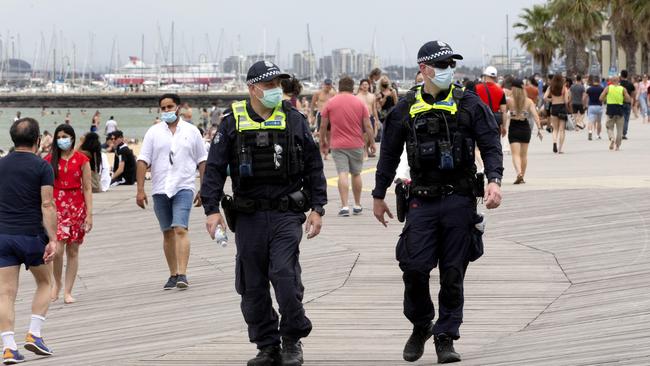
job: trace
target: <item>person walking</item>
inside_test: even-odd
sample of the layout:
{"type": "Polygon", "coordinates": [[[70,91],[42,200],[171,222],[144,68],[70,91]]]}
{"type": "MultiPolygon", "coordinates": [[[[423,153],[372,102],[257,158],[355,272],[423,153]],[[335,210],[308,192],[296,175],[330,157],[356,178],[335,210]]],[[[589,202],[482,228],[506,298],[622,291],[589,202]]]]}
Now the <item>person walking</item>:
{"type": "MultiPolygon", "coordinates": [[[[370,118],[370,122],[373,129],[373,137],[374,141],[377,141],[378,131],[380,125],[379,120],[377,109],[377,105],[376,96],[369,92],[370,88],[369,79],[362,79],[359,83],[359,87],[356,96],[365,103],[368,109],[370,118]]],[[[370,151],[366,151],[368,157],[375,157],[376,155],[370,151]]],[[[369,140],[366,145],[370,146],[369,140]]]]}
{"type": "Polygon", "coordinates": [[[649,121],[648,116],[649,118],[648,109],[648,90],[650,87],[650,83],[648,79],[648,75],[644,74],[641,80],[638,84],[638,93],[637,91],[638,98],[638,102],[643,125],[649,121]]]}
{"type": "Polygon", "coordinates": [[[622,139],[627,140],[629,125],[630,116],[632,108],[632,103],[635,99],[636,91],[633,83],[628,80],[628,70],[621,70],[620,75],[619,81],[619,85],[625,88],[628,94],[631,98],[630,100],[626,100],[623,104],[624,121],[623,134],[622,139]]]}
{"type": "Polygon", "coordinates": [[[0,294],[0,334],[3,344],[3,364],[13,364],[23,362],[25,357],[19,352],[15,339],[15,303],[18,290],[20,265],[24,264],[34,277],[36,287],[32,302],[32,313],[29,328],[25,338],[24,348],[38,355],[49,356],[54,352],[44,343],[42,329],[50,303],[51,275],[49,264],[53,259],[57,248],[57,216],[53,195],[54,175],[51,166],[37,155],[40,134],[38,122],[31,118],[20,118],[14,122],[10,128],[10,135],[14,145],[14,151],[0,160],[0,211],[0,294]]]}
{"type": "Polygon", "coordinates": [[[507,111],[506,106],[506,97],[504,89],[497,83],[497,69],[492,66],[487,66],[483,72],[483,83],[477,83],[475,87],[475,92],[486,105],[488,105],[495,117],[495,119],[500,129],[502,138],[507,132],[503,123],[504,117],[507,111]]]}
{"type": "Polygon", "coordinates": [[[382,123],[384,122],[387,115],[392,109],[396,104],[398,100],[397,92],[392,86],[388,77],[384,75],[379,80],[379,88],[377,94],[377,102],[378,114],[379,118],[382,123]]]}
{"type": "Polygon", "coordinates": [[[576,124],[576,128],[584,129],[584,114],[585,110],[583,102],[585,95],[585,90],[582,77],[579,73],[576,78],[575,82],[572,83],[569,89],[571,96],[571,111],[576,124]]]}
{"type": "Polygon", "coordinates": [[[481,234],[475,225],[482,222],[482,217],[476,213],[476,197],[483,182],[477,182],[473,152],[476,143],[483,156],[488,184],[484,198],[488,209],[499,207],[501,200],[501,181],[503,170],[503,158],[498,127],[492,113],[476,94],[452,83],[457,59],[462,61],[462,56],[455,53],[447,43],[440,41],[426,42],[419,50],[417,61],[426,83],[411,91],[400,101],[387,117],[385,139],[382,144],[372,195],[374,199],[374,215],[381,224],[387,225],[386,215],[393,217],[385,201],[386,190],[392,183],[403,147],[406,142],[411,178],[408,193],[399,194],[398,198],[407,211],[398,212],[398,218],[407,220],[395,250],[405,287],[404,296],[404,314],[413,325],[413,331],[404,348],[403,357],[406,361],[414,362],[422,356],[426,341],[433,336],[439,363],[459,362],[461,358],[452,344],[461,337],[459,329],[463,319],[463,281],[469,262],[478,259],[483,251],[481,234]],[[435,312],[429,289],[430,271],[437,266],[440,272],[439,313],[437,321],[433,323],[435,312]]]}
{"type": "Polygon", "coordinates": [[[332,80],[328,78],[324,80],[321,90],[320,90],[313,95],[311,100],[309,117],[315,120],[316,130],[320,145],[320,150],[324,160],[328,160],[329,148],[321,143],[323,135],[328,138],[330,131],[321,129],[321,112],[323,107],[330,99],[336,95],[336,91],[334,89],[332,80]]]}
{"type": "Polygon", "coordinates": [[[302,302],[304,289],[301,279],[301,269],[299,261],[299,247],[302,236],[301,224],[306,220],[305,231],[309,240],[320,233],[327,196],[327,188],[320,153],[311,136],[306,118],[287,102],[283,102],[280,80],[290,77],[270,61],[258,61],[251,66],[247,75],[249,100],[233,103],[226,113],[211,146],[206,167],[205,178],[201,188],[201,197],[207,218],[206,229],[214,240],[217,229],[226,230],[227,226],[218,206],[221,201],[229,228],[234,232],[237,250],[236,259],[235,287],[241,298],[241,309],[248,327],[249,340],[259,349],[258,355],[247,362],[247,366],[295,366],[304,364],[301,340],[311,334],[312,324],[306,315],[302,302]],[[233,196],[224,196],[223,188],[230,168],[233,196]],[[273,285],[281,317],[280,321],[272,305],[269,282],[273,285]],[[311,209],[307,218],[304,213],[311,209]]]}
{"type": "Polygon", "coordinates": [[[136,169],[136,160],[132,150],[127,145],[124,141],[124,136],[122,130],[116,130],[110,134],[110,139],[112,143],[112,150],[114,154],[113,173],[111,179],[111,186],[126,185],[132,185],[135,183],[136,169]]]}
{"type": "Polygon", "coordinates": [[[177,94],[164,94],[159,99],[162,123],[151,126],[145,135],[137,163],[137,189],[136,204],[144,210],[148,200],[145,191],[145,177],[147,170],[151,168],[152,192],[155,213],[163,236],[163,248],[170,275],[162,289],[167,290],[175,288],[184,289],[188,288],[187,269],[190,253],[190,243],[188,230],[190,213],[193,202],[200,204],[200,197],[198,192],[194,201],[196,173],[198,169],[201,182],[203,179],[207,154],[199,129],[180,118],[181,100],[177,94]]]}
{"type": "Polygon", "coordinates": [[[625,103],[630,103],[632,99],[626,88],[621,85],[619,77],[612,77],[610,80],[610,84],[605,88],[601,94],[600,99],[601,102],[606,102],[606,108],[607,120],[606,125],[608,136],[610,142],[609,149],[619,151],[624,135],[625,112],[625,103]],[[614,134],[614,128],[616,128],[616,134],[614,134]]]}
{"type": "Polygon", "coordinates": [[[540,120],[536,108],[535,103],[529,99],[523,89],[523,81],[519,79],[514,79],[511,86],[512,98],[507,99],[507,106],[509,113],[509,117],[506,121],[506,127],[508,131],[508,137],[513,164],[517,175],[517,177],[513,184],[519,184],[526,183],[524,179],[527,167],[527,161],[528,148],[532,133],[529,121],[531,116],[537,128],[537,136],[541,141],[543,137],[541,130],[540,120]]]}
{"type": "Polygon", "coordinates": [[[101,145],[98,134],[93,132],[88,132],[83,137],[79,151],[86,156],[89,160],[91,171],[92,193],[98,193],[106,191],[102,185],[101,176],[102,178],[102,171],[106,169],[103,158],[101,149],[101,145]]]}
{"type": "Polygon", "coordinates": [[[565,81],[561,74],[555,74],[552,79],[543,99],[550,103],[550,119],[552,128],[553,144],[553,152],[555,153],[564,154],[563,150],[565,139],[565,131],[568,114],[569,94],[565,86],[565,81]],[[558,145],[558,138],[559,140],[559,148],[558,145]]]}
{"type": "Polygon", "coordinates": [[[87,233],[91,231],[93,222],[92,209],[93,209],[91,171],[89,160],[85,155],[74,149],[76,138],[74,129],[69,125],[61,124],[54,131],[55,142],[52,148],[52,153],[45,157],[54,171],[54,197],[57,209],[57,239],[62,245],[57,248],[53,263],[54,282],[51,295],[52,301],[57,301],[62,286],[64,251],[67,259],[65,278],[64,295],[64,303],[69,304],[75,302],[72,291],[79,267],[79,249],[87,233]]]}
{"type": "Polygon", "coordinates": [[[338,215],[346,217],[350,215],[350,209],[348,205],[349,185],[348,173],[352,176],[352,189],[354,201],[352,213],[359,216],[362,212],[361,200],[362,182],[361,173],[363,166],[363,158],[365,146],[369,148],[371,154],[375,154],[374,132],[370,122],[368,109],[365,103],[353,95],[354,82],[350,77],[344,76],[339,81],[339,93],[326,104],[321,112],[322,116],[321,128],[326,129],[331,125],[331,143],[326,136],[321,136],[321,143],[331,148],[338,176],[338,188],[341,201],[341,206],[338,215]]]}
{"type": "Polygon", "coordinates": [[[602,126],[601,122],[603,113],[603,106],[600,97],[604,89],[600,84],[598,76],[590,76],[589,80],[590,84],[586,91],[588,107],[587,111],[588,123],[588,139],[590,142],[593,138],[593,132],[595,131],[599,141],[601,138],[601,134],[602,126]]]}
{"type": "Polygon", "coordinates": [[[108,135],[118,130],[118,125],[113,116],[109,116],[111,117],[106,121],[105,126],[105,135],[108,135]]]}

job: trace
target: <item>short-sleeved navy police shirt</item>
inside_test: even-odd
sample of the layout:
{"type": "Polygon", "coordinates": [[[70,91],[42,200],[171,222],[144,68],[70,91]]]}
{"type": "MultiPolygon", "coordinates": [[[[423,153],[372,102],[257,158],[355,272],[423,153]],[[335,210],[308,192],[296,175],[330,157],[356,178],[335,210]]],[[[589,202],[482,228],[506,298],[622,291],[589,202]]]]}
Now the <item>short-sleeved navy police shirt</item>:
{"type": "Polygon", "coordinates": [[[0,233],[12,235],[40,235],[45,234],[42,219],[41,186],[53,186],[54,180],[54,175],[50,164],[33,153],[25,152],[13,152],[0,160],[0,233]]]}

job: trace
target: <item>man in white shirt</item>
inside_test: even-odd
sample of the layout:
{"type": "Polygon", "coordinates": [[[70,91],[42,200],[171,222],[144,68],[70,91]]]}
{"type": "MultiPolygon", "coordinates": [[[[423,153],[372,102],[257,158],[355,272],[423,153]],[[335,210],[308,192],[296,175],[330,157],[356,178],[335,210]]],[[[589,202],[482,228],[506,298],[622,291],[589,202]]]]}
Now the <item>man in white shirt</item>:
{"type": "MultiPolygon", "coordinates": [[[[145,135],[137,164],[137,205],[144,209],[148,202],[144,187],[146,169],[151,168],[152,188],[152,195],[154,202],[154,210],[164,236],[164,252],[171,275],[163,289],[168,290],[175,288],[184,289],[189,286],[186,274],[190,251],[190,245],[188,233],[189,216],[196,190],[195,185],[197,167],[202,181],[207,155],[200,132],[196,127],[182,120],[179,116],[181,100],[177,94],[164,94],[159,100],[162,123],[154,124],[145,135]]],[[[194,200],[200,205],[199,193],[194,200]]]]}
{"type": "Polygon", "coordinates": [[[116,121],[115,121],[113,116],[110,116],[110,118],[111,119],[107,120],[105,127],[105,134],[107,135],[117,130],[118,130],[118,126],[116,121]]]}

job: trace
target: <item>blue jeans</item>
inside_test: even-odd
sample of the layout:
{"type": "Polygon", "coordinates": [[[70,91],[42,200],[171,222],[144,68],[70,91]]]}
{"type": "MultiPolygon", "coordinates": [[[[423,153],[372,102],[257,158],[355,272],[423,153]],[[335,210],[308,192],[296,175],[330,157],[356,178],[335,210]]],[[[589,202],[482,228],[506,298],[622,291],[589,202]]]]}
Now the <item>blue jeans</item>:
{"type": "Polygon", "coordinates": [[[648,107],[647,100],[648,94],[646,93],[641,93],[638,99],[640,107],[641,114],[642,118],[648,116],[648,107]]]}
{"type": "Polygon", "coordinates": [[[626,102],[623,106],[624,112],[624,121],[623,136],[625,137],[627,135],[629,122],[631,110],[631,104],[627,103],[626,102]]]}
{"type": "Polygon", "coordinates": [[[170,198],[163,194],[153,194],[154,207],[154,211],[160,225],[161,231],[167,231],[175,227],[179,227],[188,228],[189,222],[189,217],[193,201],[193,191],[188,189],[183,189],[170,198]]]}

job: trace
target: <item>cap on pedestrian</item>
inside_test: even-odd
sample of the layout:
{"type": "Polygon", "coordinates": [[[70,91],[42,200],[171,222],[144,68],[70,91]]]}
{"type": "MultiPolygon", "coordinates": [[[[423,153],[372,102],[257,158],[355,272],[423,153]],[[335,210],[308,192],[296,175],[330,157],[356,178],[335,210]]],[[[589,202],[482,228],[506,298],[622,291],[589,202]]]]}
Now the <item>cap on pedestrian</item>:
{"type": "Polygon", "coordinates": [[[419,49],[417,58],[417,62],[420,63],[431,64],[431,63],[451,58],[461,60],[464,58],[461,55],[454,53],[450,46],[446,43],[441,41],[431,41],[426,43],[419,49]]]}
{"type": "Polygon", "coordinates": [[[511,83],[511,87],[515,87],[518,88],[523,89],[523,80],[521,79],[515,78],[517,79],[512,79],[511,83]]]}
{"type": "Polygon", "coordinates": [[[489,67],[486,67],[483,73],[484,76],[487,76],[495,78],[497,77],[497,70],[496,68],[492,66],[487,66],[489,67]]]}
{"type": "Polygon", "coordinates": [[[324,84],[327,85],[332,85],[333,83],[334,82],[330,79],[328,78],[324,80],[324,84]]]}
{"type": "Polygon", "coordinates": [[[246,81],[248,85],[264,82],[270,81],[276,78],[289,78],[291,77],[288,73],[283,73],[278,66],[271,62],[267,61],[257,61],[249,68],[246,81]]]}

